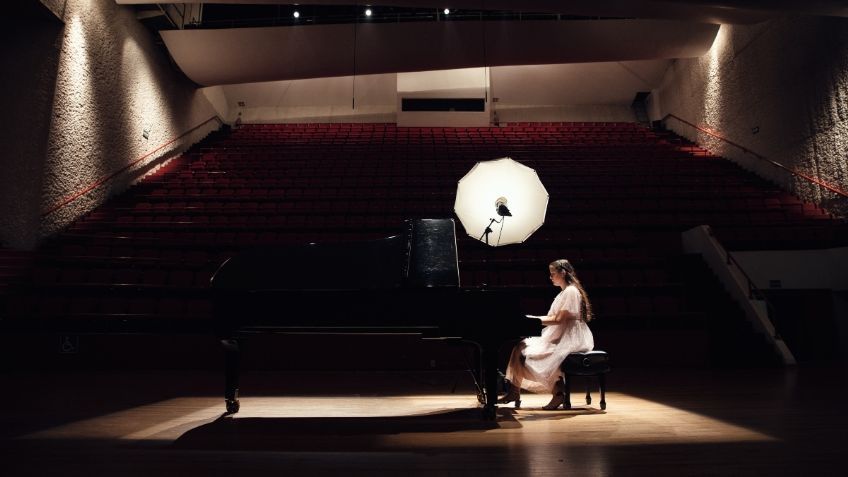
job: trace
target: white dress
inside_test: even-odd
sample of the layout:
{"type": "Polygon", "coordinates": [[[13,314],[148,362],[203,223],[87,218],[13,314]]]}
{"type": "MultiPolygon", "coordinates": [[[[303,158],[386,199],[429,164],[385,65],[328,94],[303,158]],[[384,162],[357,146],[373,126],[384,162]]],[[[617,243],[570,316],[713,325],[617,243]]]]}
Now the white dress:
{"type": "MultiPolygon", "coordinates": [[[[523,339],[526,346],[522,353],[526,357],[523,366],[509,367],[506,376],[508,380],[524,389],[538,393],[551,392],[560,375],[559,366],[569,353],[591,351],[594,346],[593,336],[586,322],[580,319],[570,319],[546,325],[540,336],[523,339]]],[[[555,297],[547,316],[555,315],[561,310],[566,309],[574,316],[580,316],[581,294],[575,286],[569,285],[555,297]]]]}

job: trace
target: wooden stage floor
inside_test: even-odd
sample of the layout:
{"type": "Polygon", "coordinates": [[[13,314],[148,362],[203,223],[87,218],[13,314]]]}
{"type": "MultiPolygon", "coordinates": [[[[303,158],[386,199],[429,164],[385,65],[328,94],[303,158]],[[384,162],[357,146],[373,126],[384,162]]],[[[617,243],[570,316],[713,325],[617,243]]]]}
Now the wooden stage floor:
{"type": "Polygon", "coordinates": [[[463,372],[381,373],[316,373],[253,372],[243,376],[241,413],[222,417],[221,376],[210,371],[159,371],[5,374],[0,430],[3,475],[145,475],[497,475],[848,475],[848,419],[841,406],[847,377],[844,368],[803,366],[789,369],[712,370],[678,369],[616,369],[609,375],[608,410],[600,411],[596,392],[592,405],[584,405],[582,382],[572,395],[573,411],[542,411],[548,396],[526,394],[521,410],[501,405],[496,422],[480,421],[470,378],[463,372]]]}

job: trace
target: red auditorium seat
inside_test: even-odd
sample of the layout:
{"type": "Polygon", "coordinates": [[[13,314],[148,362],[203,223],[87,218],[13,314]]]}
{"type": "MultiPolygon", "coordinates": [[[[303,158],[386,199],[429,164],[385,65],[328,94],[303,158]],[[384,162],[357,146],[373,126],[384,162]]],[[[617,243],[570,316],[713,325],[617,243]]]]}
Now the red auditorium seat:
{"type": "Polygon", "coordinates": [[[169,317],[176,317],[180,318],[185,316],[186,312],[186,304],[185,299],[169,297],[163,297],[156,300],[155,309],[157,315],[169,317]]]}
{"type": "Polygon", "coordinates": [[[653,301],[653,297],[649,294],[643,292],[629,296],[627,300],[628,304],[628,308],[630,312],[639,315],[650,315],[655,311],[653,301]]]}
{"type": "Polygon", "coordinates": [[[658,313],[668,315],[677,315],[681,310],[679,298],[663,295],[658,295],[654,297],[655,311],[658,313]]]}
{"type": "Polygon", "coordinates": [[[166,270],[156,269],[145,269],[141,274],[141,283],[146,285],[155,286],[166,286],[167,274],[166,270]]]}
{"type": "Polygon", "coordinates": [[[190,288],[194,286],[195,275],[194,272],[187,270],[171,270],[168,274],[168,286],[178,288],[190,288]]]}
{"type": "Polygon", "coordinates": [[[87,279],[87,283],[110,285],[113,281],[113,270],[106,268],[94,268],[89,271],[87,279]]]}
{"type": "Polygon", "coordinates": [[[185,309],[188,316],[196,318],[210,318],[213,313],[213,308],[210,300],[196,299],[187,299],[185,309]]]}
{"type": "Polygon", "coordinates": [[[629,310],[628,310],[626,298],[619,296],[607,296],[595,301],[596,312],[601,316],[619,316],[627,314],[629,310]]]}
{"type": "Polygon", "coordinates": [[[600,269],[595,271],[595,280],[597,284],[609,286],[610,285],[616,285],[620,283],[618,270],[600,269]]]}
{"type": "Polygon", "coordinates": [[[107,297],[103,297],[100,301],[100,313],[107,315],[123,315],[127,313],[129,304],[125,298],[107,297]]]}
{"type": "Polygon", "coordinates": [[[37,317],[51,318],[65,315],[68,310],[68,297],[60,295],[55,295],[47,299],[41,299],[35,300],[33,308],[37,317]]]}
{"type": "Polygon", "coordinates": [[[34,270],[33,275],[33,281],[38,284],[44,284],[44,285],[56,283],[59,281],[60,273],[61,273],[60,269],[53,267],[39,267],[34,270]]]}
{"type": "Polygon", "coordinates": [[[71,297],[68,307],[68,311],[73,314],[78,315],[86,314],[87,315],[94,314],[99,312],[99,305],[97,297],[81,296],[78,295],[71,297]]]}
{"type": "Polygon", "coordinates": [[[645,280],[641,269],[622,269],[620,272],[621,283],[625,285],[637,285],[644,284],[646,280],[645,280]]]}
{"type": "Polygon", "coordinates": [[[124,268],[120,268],[113,271],[112,277],[113,283],[118,284],[124,285],[131,284],[137,284],[141,282],[140,277],[141,274],[139,270],[133,269],[124,268]]]}

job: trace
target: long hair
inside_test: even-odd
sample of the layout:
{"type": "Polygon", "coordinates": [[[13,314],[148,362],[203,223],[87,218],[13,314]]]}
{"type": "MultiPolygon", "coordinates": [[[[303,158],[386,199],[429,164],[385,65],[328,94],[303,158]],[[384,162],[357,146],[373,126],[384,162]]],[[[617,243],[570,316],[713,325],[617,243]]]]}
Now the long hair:
{"type": "Polygon", "coordinates": [[[574,285],[578,290],[582,298],[580,312],[582,321],[589,323],[594,317],[591,304],[588,295],[577,277],[575,270],[568,260],[564,259],[560,259],[553,262],[551,262],[549,266],[564,274],[565,280],[567,285],[574,285]]]}

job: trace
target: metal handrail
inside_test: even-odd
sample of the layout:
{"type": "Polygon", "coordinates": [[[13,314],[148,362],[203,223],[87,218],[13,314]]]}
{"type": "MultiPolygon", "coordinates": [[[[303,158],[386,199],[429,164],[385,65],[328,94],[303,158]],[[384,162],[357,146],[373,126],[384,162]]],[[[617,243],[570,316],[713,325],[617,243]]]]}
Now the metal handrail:
{"type": "MultiPolygon", "coordinates": [[[[766,314],[768,319],[771,324],[774,331],[773,338],[783,340],[778,331],[772,315],[775,309],[774,305],[768,300],[764,292],[755,285],[753,281],[736,259],[732,256],[730,251],[726,249],[722,246],[726,256],[726,264],[734,266],[747,282],[748,292],[748,298],[762,301],[766,307],[766,314]]],[[[712,227],[707,226],[710,236],[715,237],[712,227]]]]}
{"type": "Polygon", "coordinates": [[[176,137],[150,151],[114,172],[98,179],[83,189],[65,198],[48,209],[41,213],[41,217],[45,217],[64,207],[68,204],[87,194],[93,190],[116,177],[150,156],[196,130],[211,121],[217,119],[220,124],[224,124],[224,122],[218,115],[214,115],[176,137]]]}
{"type": "Polygon", "coordinates": [[[669,118],[673,118],[694,128],[702,132],[740,149],[745,153],[749,154],[760,160],[764,161],[789,173],[794,176],[799,177],[828,190],[843,197],[848,197],[848,192],[842,190],[825,182],[820,179],[805,174],[759,154],[745,147],[727,139],[709,130],[694,124],[673,114],[669,113],[661,119],[663,123],[669,118]]]}

